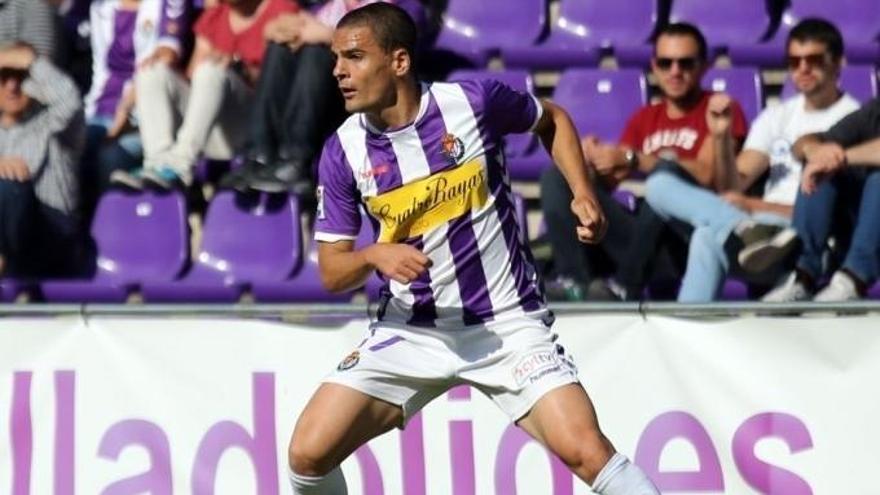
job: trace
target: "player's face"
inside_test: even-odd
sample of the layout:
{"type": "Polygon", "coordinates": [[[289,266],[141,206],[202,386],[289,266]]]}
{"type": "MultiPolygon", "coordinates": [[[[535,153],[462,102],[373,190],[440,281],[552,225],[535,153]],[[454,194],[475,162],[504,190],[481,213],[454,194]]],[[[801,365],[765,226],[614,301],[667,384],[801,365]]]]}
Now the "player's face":
{"type": "Polygon", "coordinates": [[[688,96],[698,89],[706,66],[699,56],[699,47],[697,41],[690,36],[684,35],[661,35],[656,41],[654,58],[652,60],[652,70],[665,97],[672,100],[679,100],[688,96]]]}
{"type": "Polygon", "coordinates": [[[840,62],[833,59],[824,43],[810,40],[804,41],[792,40],[789,44],[787,52],[787,63],[792,80],[796,89],[808,96],[823,92],[830,86],[836,86],[840,68],[840,62]]]}
{"type": "Polygon", "coordinates": [[[392,54],[386,53],[378,43],[371,29],[366,26],[341,27],[335,31],[331,48],[336,58],[333,74],[343,95],[346,111],[351,112],[377,112],[383,108],[394,104],[395,96],[395,75],[394,58],[392,54]]]}

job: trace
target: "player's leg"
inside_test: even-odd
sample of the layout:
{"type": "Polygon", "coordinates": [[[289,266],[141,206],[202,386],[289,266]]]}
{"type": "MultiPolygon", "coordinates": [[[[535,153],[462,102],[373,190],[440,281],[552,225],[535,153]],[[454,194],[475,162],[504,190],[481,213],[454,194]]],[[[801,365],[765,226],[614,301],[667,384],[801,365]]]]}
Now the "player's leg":
{"type": "Polygon", "coordinates": [[[518,425],[553,452],[579,477],[590,485],[599,495],[649,495],[660,494],[641,470],[615,451],[611,443],[601,432],[593,405],[582,386],[576,382],[553,389],[543,395],[526,415],[517,421],[518,425]]]}
{"type": "Polygon", "coordinates": [[[360,446],[377,436],[395,427],[401,427],[404,417],[401,407],[375,398],[344,385],[333,383],[323,383],[312,397],[297,421],[288,450],[291,483],[294,495],[343,495],[347,493],[343,476],[339,464],[360,446]]]}

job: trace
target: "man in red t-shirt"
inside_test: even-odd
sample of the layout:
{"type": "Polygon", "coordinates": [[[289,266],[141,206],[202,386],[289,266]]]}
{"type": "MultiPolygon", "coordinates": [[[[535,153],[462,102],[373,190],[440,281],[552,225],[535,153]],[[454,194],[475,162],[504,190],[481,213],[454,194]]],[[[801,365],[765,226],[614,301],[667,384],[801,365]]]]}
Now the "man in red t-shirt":
{"type": "MultiPolygon", "coordinates": [[[[704,91],[699,84],[708,65],[705,39],[696,27],[685,23],[674,23],[663,28],[656,39],[651,68],[662,94],[661,101],[641,108],[630,118],[618,143],[606,143],[591,135],[583,137],[582,148],[595,176],[610,189],[632,174],[650,174],[659,164],[711,189],[719,178],[714,165],[719,153],[735,153],[747,133],[747,124],[740,106],[726,95],[704,91]],[[712,138],[706,120],[713,112],[731,115],[730,132],[712,138]]],[[[555,253],[573,253],[569,256],[555,256],[554,261],[559,284],[549,284],[548,295],[558,299],[605,298],[639,299],[649,271],[655,279],[678,278],[687,247],[678,236],[669,232],[665,224],[647,204],[641,202],[632,213],[613,200],[608,190],[597,192],[608,221],[609,229],[604,241],[598,246],[584,246],[570,235],[574,219],[569,206],[571,198],[563,189],[564,180],[557,170],[551,169],[543,174],[541,180],[542,205],[548,229],[548,237],[555,253]],[[611,276],[607,285],[599,278],[611,276]]]]}
{"type": "Polygon", "coordinates": [[[130,187],[141,188],[147,183],[162,188],[188,186],[192,180],[192,168],[200,154],[213,159],[229,159],[242,143],[253,98],[253,86],[258,78],[265,49],[264,31],[267,23],[280,14],[298,12],[298,5],[291,0],[223,0],[204,11],[195,25],[195,49],[185,75],[178,73],[165,64],[154,64],[140,68],[136,76],[137,108],[144,151],[144,169],[131,173],[115,173],[111,180],[130,187]]]}

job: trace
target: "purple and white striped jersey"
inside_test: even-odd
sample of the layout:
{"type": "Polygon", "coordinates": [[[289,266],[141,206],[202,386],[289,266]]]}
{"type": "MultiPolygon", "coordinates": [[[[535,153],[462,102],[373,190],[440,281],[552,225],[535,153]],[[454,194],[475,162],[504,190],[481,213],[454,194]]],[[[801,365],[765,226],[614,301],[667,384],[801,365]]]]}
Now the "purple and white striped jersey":
{"type": "Polygon", "coordinates": [[[319,166],[318,207],[315,232],[317,241],[328,242],[355,238],[360,230],[362,202],[378,235],[377,242],[404,242],[419,248],[432,262],[429,270],[408,285],[391,280],[383,289],[383,301],[378,318],[383,321],[441,328],[451,328],[497,321],[525,314],[544,314],[546,307],[526,240],[520,235],[501,142],[503,135],[529,131],[539,120],[543,108],[535,98],[493,80],[423,84],[419,112],[412,125],[381,132],[372,127],[362,113],[351,116],[325,144],[319,166]]]}

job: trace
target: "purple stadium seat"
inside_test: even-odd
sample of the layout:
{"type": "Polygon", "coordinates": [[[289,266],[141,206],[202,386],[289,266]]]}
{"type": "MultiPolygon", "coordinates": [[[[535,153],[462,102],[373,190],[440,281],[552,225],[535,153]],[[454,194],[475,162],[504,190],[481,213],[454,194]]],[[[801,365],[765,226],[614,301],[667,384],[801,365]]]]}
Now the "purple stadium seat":
{"type": "Polygon", "coordinates": [[[612,50],[620,66],[646,66],[650,59],[653,47],[648,43],[657,21],[661,18],[659,0],[637,0],[615,1],[593,0],[561,0],[559,17],[546,40],[535,46],[514,46],[502,48],[502,56],[507,67],[524,67],[536,69],[555,69],[573,67],[596,66],[603,51],[612,50]]]}
{"type": "MultiPolygon", "coordinates": [[[[688,22],[698,26],[706,38],[710,51],[710,58],[719,51],[734,46],[750,46],[757,45],[767,33],[772,23],[765,0],[672,0],[669,22],[688,22]]],[[[783,54],[779,50],[776,60],[781,60],[783,54]]]]}
{"type": "Polygon", "coordinates": [[[545,28],[547,21],[547,0],[449,0],[444,16],[444,22],[434,46],[438,49],[450,51],[468,59],[477,66],[483,66],[491,55],[504,47],[532,45],[538,40],[545,28]]]}
{"type": "MultiPolygon", "coordinates": [[[[251,289],[256,302],[350,302],[355,292],[339,293],[335,294],[326,290],[321,282],[317,254],[317,242],[312,238],[301,269],[290,278],[284,280],[271,282],[263,281],[253,283],[251,289]]],[[[374,231],[369,219],[363,214],[361,229],[355,244],[355,248],[362,248],[374,242],[374,231]]],[[[382,285],[375,274],[371,274],[367,282],[368,290],[371,285],[382,285]]]]}
{"type": "Polygon", "coordinates": [[[180,192],[160,193],[149,191],[134,193],[114,190],[106,193],[101,197],[92,223],[91,232],[97,247],[97,271],[91,279],[77,280],[48,280],[40,283],[40,290],[44,299],[50,302],[124,302],[131,291],[144,281],[161,281],[176,278],[185,265],[189,251],[189,241],[185,200],[180,192]]]}
{"type": "Polygon", "coordinates": [[[739,102],[749,123],[753,121],[763,107],[763,88],[760,73],[757,68],[749,67],[724,68],[726,69],[713,68],[707,71],[703,79],[703,86],[713,91],[726,92],[739,102]]]}
{"type": "Polygon", "coordinates": [[[863,64],[876,64],[880,59],[880,45],[877,40],[880,33],[880,7],[875,0],[837,0],[832,2],[827,0],[790,0],[790,4],[782,18],[782,24],[779,31],[787,35],[788,31],[801,20],[808,17],[818,17],[826,19],[834,23],[843,34],[845,47],[845,53],[849,62],[863,64]]]}
{"type": "Polygon", "coordinates": [[[724,283],[719,294],[719,299],[722,301],[745,301],[749,300],[749,289],[747,284],[741,280],[729,276],[724,282],[724,283]]]}
{"type": "Polygon", "coordinates": [[[144,283],[140,290],[146,302],[236,302],[251,283],[258,281],[278,281],[286,279],[298,269],[301,263],[302,242],[298,198],[287,194],[240,194],[222,190],[212,199],[207,212],[203,229],[202,246],[190,270],[179,280],[157,283],[144,283]]]}
{"type": "MultiPolygon", "coordinates": [[[[878,86],[876,74],[876,69],[872,66],[863,66],[847,65],[842,68],[840,79],[840,87],[860,102],[865,103],[878,95],[878,86]]],[[[790,78],[786,78],[781,95],[784,99],[790,97],[796,94],[796,90],[790,78]]]]}
{"type": "Polygon", "coordinates": [[[627,121],[633,113],[647,102],[647,82],[642,72],[636,69],[604,70],[575,68],[563,73],[552,96],[555,102],[565,108],[573,120],[580,136],[590,134],[595,135],[604,141],[618,142],[627,121]]]}
{"type": "Polygon", "coordinates": [[[0,302],[9,303],[14,302],[21,293],[29,288],[29,286],[26,282],[10,278],[0,279],[0,302]]]}

